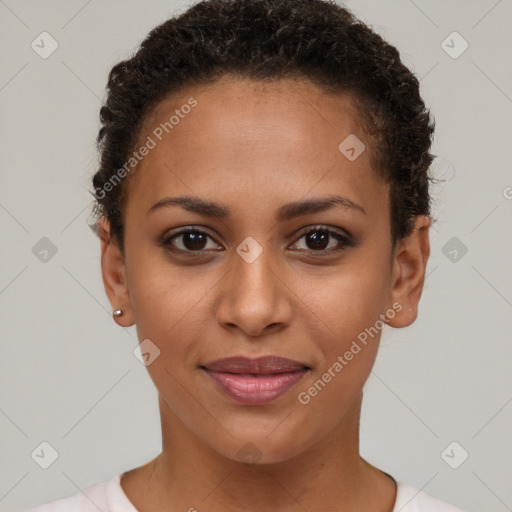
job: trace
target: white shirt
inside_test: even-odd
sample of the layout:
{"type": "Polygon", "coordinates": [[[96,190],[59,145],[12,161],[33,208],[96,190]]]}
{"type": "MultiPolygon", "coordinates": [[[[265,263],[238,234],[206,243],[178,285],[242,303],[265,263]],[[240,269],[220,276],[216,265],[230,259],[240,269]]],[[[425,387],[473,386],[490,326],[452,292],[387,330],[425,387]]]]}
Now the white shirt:
{"type": "MultiPolygon", "coordinates": [[[[105,512],[138,512],[124,492],[120,484],[122,472],[105,481],[85,488],[80,492],[72,496],[53,501],[25,511],[26,512],[96,512],[100,511],[105,512]]],[[[408,484],[397,482],[397,492],[395,504],[392,512],[463,512],[462,510],[454,506],[436,499],[408,484]]]]}

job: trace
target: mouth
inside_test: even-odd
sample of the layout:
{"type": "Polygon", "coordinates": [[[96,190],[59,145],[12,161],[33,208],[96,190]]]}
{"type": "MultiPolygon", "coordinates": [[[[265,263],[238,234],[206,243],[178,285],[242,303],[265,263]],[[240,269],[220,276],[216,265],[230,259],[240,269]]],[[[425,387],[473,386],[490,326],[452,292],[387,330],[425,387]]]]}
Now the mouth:
{"type": "Polygon", "coordinates": [[[215,360],[200,367],[212,380],[219,390],[237,403],[248,405],[262,405],[273,401],[290,391],[312,368],[300,362],[275,356],[269,356],[252,359],[240,356],[215,360]]]}

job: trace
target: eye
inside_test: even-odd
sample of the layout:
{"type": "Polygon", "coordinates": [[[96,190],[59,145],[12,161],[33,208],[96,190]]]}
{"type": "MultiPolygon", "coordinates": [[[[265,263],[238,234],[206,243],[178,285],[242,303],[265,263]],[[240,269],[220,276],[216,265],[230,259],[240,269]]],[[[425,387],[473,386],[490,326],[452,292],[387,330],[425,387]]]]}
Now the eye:
{"type": "Polygon", "coordinates": [[[161,244],[173,252],[199,252],[211,250],[211,244],[208,248],[208,239],[212,240],[217,245],[216,241],[205,231],[194,228],[187,228],[173,234],[172,236],[167,236],[162,240],[161,244]]]}
{"type": "MultiPolygon", "coordinates": [[[[303,238],[307,247],[298,249],[304,251],[323,256],[338,252],[354,245],[354,243],[350,237],[346,235],[322,225],[319,225],[308,228],[294,245],[297,245],[303,238]]],[[[189,227],[173,233],[171,236],[165,236],[160,244],[165,247],[170,251],[178,253],[194,253],[211,252],[224,250],[207,231],[196,228],[189,227]]]]}
{"type": "Polygon", "coordinates": [[[338,252],[354,245],[354,243],[349,236],[333,230],[325,226],[319,225],[311,227],[301,236],[296,244],[301,240],[304,239],[306,245],[309,246],[299,250],[308,251],[315,254],[326,255],[338,252]],[[333,248],[332,242],[334,242],[334,246],[333,248]]]}

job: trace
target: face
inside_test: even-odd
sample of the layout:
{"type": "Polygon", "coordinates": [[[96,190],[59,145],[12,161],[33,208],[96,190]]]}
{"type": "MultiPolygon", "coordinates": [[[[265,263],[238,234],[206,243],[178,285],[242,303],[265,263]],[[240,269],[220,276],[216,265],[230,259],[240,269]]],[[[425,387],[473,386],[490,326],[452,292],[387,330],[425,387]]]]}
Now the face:
{"type": "Polygon", "coordinates": [[[124,308],[123,325],[136,324],[139,341],[150,339],[149,355],[160,353],[147,367],[160,395],[161,415],[170,424],[178,425],[219,453],[234,460],[253,450],[260,462],[277,462],[293,457],[340,430],[359,396],[373,366],[384,321],[399,327],[413,322],[428,254],[428,236],[415,237],[393,249],[390,234],[389,187],[371,167],[372,145],[360,124],[360,115],[349,95],[329,96],[313,85],[289,80],[266,85],[226,78],[203,88],[190,88],[161,102],[146,120],[137,147],[151,146],[129,184],[125,215],[125,259],[121,260],[114,244],[104,244],[103,280],[114,308],[124,308]],[[238,361],[216,366],[210,363],[224,358],[243,357],[251,360],[272,355],[295,362],[290,367],[270,359],[248,367],[238,361]],[[157,205],[163,198],[198,198],[202,203],[179,200],[157,205]]]}

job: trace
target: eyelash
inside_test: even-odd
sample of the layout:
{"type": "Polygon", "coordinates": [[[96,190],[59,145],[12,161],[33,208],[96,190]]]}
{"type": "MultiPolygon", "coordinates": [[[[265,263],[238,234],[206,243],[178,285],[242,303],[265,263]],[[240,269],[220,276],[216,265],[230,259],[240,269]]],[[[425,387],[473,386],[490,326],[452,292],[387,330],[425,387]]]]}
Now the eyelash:
{"type": "MultiPolygon", "coordinates": [[[[356,245],[350,237],[330,229],[326,226],[322,225],[317,225],[309,228],[301,234],[294,244],[309,234],[321,232],[327,234],[329,238],[333,238],[341,244],[334,249],[312,250],[305,249],[299,251],[304,251],[318,255],[321,257],[339,253],[347,248],[356,245]]],[[[203,254],[211,251],[199,250],[198,251],[178,249],[172,246],[172,240],[186,234],[195,233],[205,235],[210,238],[216,243],[220,245],[208,232],[201,229],[188,227],[166,237],[161,241],[160,245],[165,247],[170,251],[176,253],[186,253],[192,256],[203,254]]],[[[221,251],[213,251],[217,252],[221,251]]]]}

